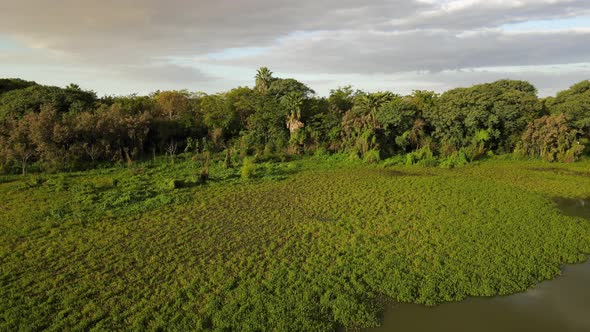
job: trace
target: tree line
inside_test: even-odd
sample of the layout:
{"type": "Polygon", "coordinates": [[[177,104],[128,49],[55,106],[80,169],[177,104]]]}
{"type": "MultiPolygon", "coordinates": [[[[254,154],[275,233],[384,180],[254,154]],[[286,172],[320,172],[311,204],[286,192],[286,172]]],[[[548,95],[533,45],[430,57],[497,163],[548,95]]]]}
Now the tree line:
{"type": "Polygon", "coordinates": [[[187,91],[157,91],[147,96],[134,95],[97,97],[96,93],[83,90],[75,84],[60,88],[17,79],[0,79],[0,172],[25,172],[32,165],[45,172],[90,168],[104,162],[132,163],[136,160],[167,154],[172,157],[180,152],[233,154],[241,156],[255,155],[265,157],[342,152],[356,158],[375,161],[393,156],[404,156],[407,163],[445,163],[450,166],[471,161],[488,154],[517,153],[526,156],[539,157],[550,161],[573,162],[583,154],[590,139],[590,80],[582,81],[552,97],[538,99],[535,87],[526,81],[506,80],[450,90],[441,94],[418,90],[409,95],[401,95],[390,92],[366,92],[347,86],[331,90],[329,97],[320,97],[308,86],[292,78],[277,78],[268,68],[262,67],[256,74],[254,87],[238,87],[229,91],[215,94],[195,93],[187,91]]]}

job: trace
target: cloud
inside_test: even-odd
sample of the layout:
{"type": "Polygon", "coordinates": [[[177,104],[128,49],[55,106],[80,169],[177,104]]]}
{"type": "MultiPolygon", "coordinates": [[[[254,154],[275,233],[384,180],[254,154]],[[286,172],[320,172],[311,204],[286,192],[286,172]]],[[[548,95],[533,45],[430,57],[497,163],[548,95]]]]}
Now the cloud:
{"type": "Polygon", "coordinates": [[[355,88],[361,88],[371,91],[390,91],[400,94],[408,94],[417,89],[435,91],[440,93],[458,87],[464,87],[508,78],[528,81],[537,87],[539,96],[543,97],[553,95],[560,90],[567,88],[575,82],[590,78],[590,63],[537,66],[515,66],[452,70],[447,70],[436,72],[408,72],[388,74],[329,74],[317,76],[303,76],[302,81],[313,86],[318,93],[322,95],[328,94],[330,90],[338,86],[351,85],[355,88]]]}
{"type": "Polygon", "coordinates": [[[424,1],[432,6],[428,9],[418,12],[414,15],[393,20],[392,24],[395,28],[404,29],[422,29],[443,28],[449,30],[467,30],[496,27],[506,24],[518,23],[533,20],[563,19],[568,17],[581,16],[590,14],[590,7],[587,0],[463,0],[424,1]]]}
{"type": "Polygon", "coordinates": [[[192,67],[183,66],[172,64],[157,64],[153,65],[128,65],[115,67],[115,73],[126,77],[130,76],[142,80],[162,83],[163,82],[173,82],[183,84],[188,84],[196,82],[201,82],[207,80],[213,80],[215,78],[203,73],[199,70],[192,67]]]}
{"type": "Polygon", "coordinates": [[[22,0],[0,4],[0,25],[1,31],[20,39],[32,47],[54,49],[87,56],[94,52],[123,57],[119,50],[124,49],[135,55],[147,50],[152,54],[178,54],[195,53],[202,54],[231,47],[262,46],[270,44],[280,37],[298,30],[337,30],[345,28],[374,26],[388,20],[391,15],[407,15],[425,6],[415,1],[375,1],[369,6],[366,2],[345,0],[312,1],[260,0],[238,2],[233,0],[199,1],[175,0],[171,1],[141,0],[114,1],[92,0],[79,1],[67,0],[42,1],[34,0],[22,0]]]}
{"type": "Polygon", "coordinates": [[[558,64],[583,62],[590,59],[590,44],[586,42],[590,37],[590,29],[563,31],[533,32],[506,32],[496,29],[460,33],[442,30],[415,30],[399,32],[349,31],[322,32],[306,38],[287,38],[263,54],[240,57],[236,59],[212,59],[207,62],[216,64],[252,66],[263,63],[279,71],[293,72],[350,73],[392,73],[410,71],[438,71],[454,69],[499,66],[558,64]]]}
{"type": "MultiPolygon", "coordinates": [[[[0,53],[0,61],[18,68],[30,65],[48,65],[108,72],[110,77],[141,82],[143,87],[151,81],[155,90],[163,82],[200,86],[205,90],[231,88],[233,83],[251,81],[254,69],[263,65],[290,76],[355,75],[359,77],[369,77],[375,74],[402,75],[424,72],[435,74],[440,72],[483,67],[581,63],[590,58],[589,29],[561,29],[554,24],[551,31],[508,31],[503,25],[540,20],[558,20],[590,14],[590,5],[587,0],[370,0],[303,0],[295,2],[286,0],[215,1],[165,0],[22,0],[0,2],[0,40],[9,38],[27,49],[0,53]]],[[[458,78],[445,76],[451,84],[458,78]]]]}

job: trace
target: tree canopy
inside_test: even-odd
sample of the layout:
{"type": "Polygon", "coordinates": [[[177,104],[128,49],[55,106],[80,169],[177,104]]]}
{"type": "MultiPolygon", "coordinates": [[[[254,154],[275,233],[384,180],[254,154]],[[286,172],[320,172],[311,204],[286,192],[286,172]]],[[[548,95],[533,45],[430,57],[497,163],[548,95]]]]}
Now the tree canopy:
{"type": "Polygon", "coordinates": [[[241,87],[215,94],[194,93],[186,90],[174,91],[157,91],[147,96],[134,95],[97,97],[93,91],[87,91],[74,84],[62,88],[16,79],[0,79],[0,167],[5,171],[25,171],[30,164],[37,164],[43,170],[72,169],[91,166],[99,162],[132,162],[158,153],[172,155],[181,151],[238,152],[242,155],[283,155],[313,153],[318,151],[344,152],[354,157],[369,159],[409,154],[408,161],[435,157],[476,159],[487,153],[510,153],[514,151],[545,158],[547,151],[556,151],[549,160],[573,161],[580,156],[590,137],[590,81],[582,81],[553,97],[538,99],[536,88],[526,81],[504,80],[449,90],[441,94],[420,90],[404,96],[387,91],[365,92],[346,86],[331,90],[328,97],[317,96],[311,88],[296,79],[275,77],[268,68],[262,67],[257,72],[253,88],[241,87]]]}

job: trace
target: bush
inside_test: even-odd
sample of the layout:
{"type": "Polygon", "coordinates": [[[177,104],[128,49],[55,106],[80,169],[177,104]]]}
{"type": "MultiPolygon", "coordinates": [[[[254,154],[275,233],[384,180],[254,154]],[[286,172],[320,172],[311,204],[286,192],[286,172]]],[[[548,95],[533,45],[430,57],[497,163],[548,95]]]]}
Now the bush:
{"type": "Polygon", "coordinates": [[[450,168],[459,167],[468,164],[468,160],[466,155],[463,149],[459,150],[461,151],[455,152],[446,158],[443,159],[440,164],[440,167],[446,168],[450,168]]]}
{"type": "Polygon", "coordinates": [[[319,146],[314,152],[314,156],[317,157],[325,157],[330,155],[329,151],[324,147],[323,146],[319,146]]]}
{"type": "Polygon", "coordinates": [[[168,189],[178,189],[183,187],[184,182],[181,180],[175,179],[173,179],[168,181],[167,186],[168,189]]]}
{"type": "Polygon", "coordinates": [[[48,180],[47,183],[55,192],[62,192],[68,190],[69,185],[65,176],[61,175],[61,176],[48,180]]]}
{"type": "Polygon", "coordinates": [[[27,181],[27,185],[31,188],[33,188],[41,186],[46,180],[46,179],[40,176],[33,176],[27,181]]]}
{"type": "Polygon", "coordinates": [[[400,165],[404,165],[406,162],[406,156],[402,154],[398,155],[385,159],[382,164],[384,167],[400,165]]]}
{"type": "Polygon", "coordinates": [[[368,163],[376,163],[380,161],[380,151],[376,149],[371,149],[364,154],[364,161],[368,163]]]}
{"type": "Polygon", "coordinates": [[[246,158],[243,160],[243,164],[241,168],[240,172],[242,179],[249,179],[254,178],[256,174],[257,166],[251,158],[246,158]]]}
{"type": "Polygon", "coordinates": [[[432,165],[434,164],[438,164],[429,146],[425,146],[421,148],[406,155],[406,165],[413,165],[418,164],[424,166],[432,165]]]}

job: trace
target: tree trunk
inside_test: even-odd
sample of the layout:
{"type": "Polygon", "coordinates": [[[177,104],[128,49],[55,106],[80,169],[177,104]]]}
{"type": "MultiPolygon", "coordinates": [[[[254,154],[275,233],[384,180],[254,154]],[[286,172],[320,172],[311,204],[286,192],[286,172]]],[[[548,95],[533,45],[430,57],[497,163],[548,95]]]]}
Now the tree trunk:
{"type": "Polygon", "coordinates": [[[127,162],[127,166],[130,167],[131,167],[131,166],[133,162],[133,161],[130,156],[129,151],[129,149],[127,148],[123,148],[123,152],[124,151],[127,162]]]}

